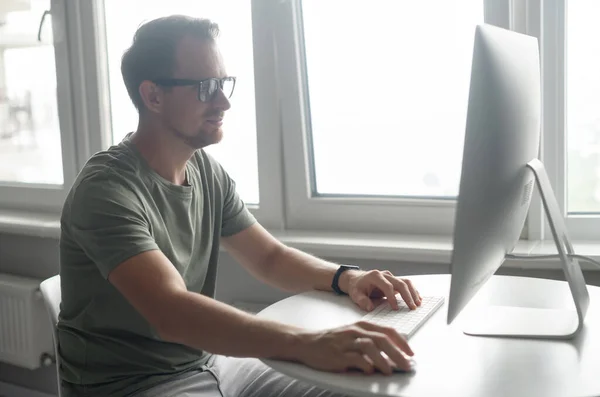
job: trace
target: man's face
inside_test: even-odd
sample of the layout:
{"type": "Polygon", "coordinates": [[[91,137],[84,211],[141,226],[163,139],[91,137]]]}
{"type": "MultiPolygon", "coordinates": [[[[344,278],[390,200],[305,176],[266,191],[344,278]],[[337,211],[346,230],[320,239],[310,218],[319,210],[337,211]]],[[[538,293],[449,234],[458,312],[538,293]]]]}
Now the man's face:
{"type": "MultiPolygon", "coordinates": [[[[160,117],[169,131],[181,139],[192,148],[196,149],[220,142],[223,134],[221,127],[225,111],[229,109],[231,105],[228,99],[220,89],[216,91],[213,97],[205,102],[198,100],[198,85],[173,87],[164,91],[160,117]]],[[[176,66],[172,78],[177,79],[203,80],[210,78],[219,78],[226,77],[225,69],[222,58],[215,43],[208,40],[187,36],[182,39],[178,46],[176,53],[176,66]]]]}

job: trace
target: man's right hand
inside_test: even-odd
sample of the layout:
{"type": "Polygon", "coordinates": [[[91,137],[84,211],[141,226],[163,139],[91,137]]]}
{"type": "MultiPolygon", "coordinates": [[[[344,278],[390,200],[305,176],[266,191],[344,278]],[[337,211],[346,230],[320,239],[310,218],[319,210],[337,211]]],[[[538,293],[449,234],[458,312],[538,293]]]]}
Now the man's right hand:
{"type": "Polygon", "coordinates": [[[308,366],[316,369],[333,372],[342,372],[352,369],[357,369],[371,375],[376,369],[385,374],[391,374],[393,366],[403,370],[410,370],[410,359],[406,357],[414,354],[407,342],[405,337],[400,334],[393,328],[380,326],[365,321],[361,321],[354,324],[318,332],[308,332],[300,335],[300,342],[295,346],[293,357],[308,366]]]}

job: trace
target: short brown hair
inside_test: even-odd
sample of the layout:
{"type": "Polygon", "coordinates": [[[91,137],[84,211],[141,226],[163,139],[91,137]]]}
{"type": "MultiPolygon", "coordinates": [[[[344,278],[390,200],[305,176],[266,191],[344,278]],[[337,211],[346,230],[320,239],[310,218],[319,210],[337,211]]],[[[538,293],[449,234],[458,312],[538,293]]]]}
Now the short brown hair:
{"type": "Polygon", "coordinates": [[[132,102],[140,113],[145,107],[139,92],[139,87],[142,81],[170,77],[175,67],[176,47],[180,40],[185,36],[190,35],[211,40],[215,40],[219,33],[219,28],[217,24],[208,19],[179,15],[173,15],[152,20],[140,26],[134,36],[132,45],[123,54],[121,65],[121,70],[125,85],[132,102]]]}

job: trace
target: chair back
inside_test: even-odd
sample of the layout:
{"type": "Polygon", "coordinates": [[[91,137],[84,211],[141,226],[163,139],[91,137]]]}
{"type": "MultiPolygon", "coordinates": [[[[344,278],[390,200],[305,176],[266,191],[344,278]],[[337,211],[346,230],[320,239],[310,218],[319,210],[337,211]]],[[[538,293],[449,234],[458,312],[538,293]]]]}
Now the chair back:
{"type": "Polygon", "coordinates": [[[58,397],[61,397],[61,383],[59,369],[58,340],[57,329],[58,319],[60,311],[61,295],[60,275],[56,275],[45,280],[40,284],[40,288],[52,327],[57,377],[58,393],[58,397]]]}

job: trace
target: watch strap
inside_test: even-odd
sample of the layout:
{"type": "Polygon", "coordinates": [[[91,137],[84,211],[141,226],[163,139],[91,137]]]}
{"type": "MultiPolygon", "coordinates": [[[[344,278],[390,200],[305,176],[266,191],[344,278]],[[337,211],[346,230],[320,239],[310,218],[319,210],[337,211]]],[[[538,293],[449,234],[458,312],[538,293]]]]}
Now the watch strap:
{"type": "Polygon", "coordinates": [[[339,284],[339,279],[342,273],[347,270],[357,270],[361,269],[357,266],[349,265],[340,265],[333,278],[332,282],[331,287],[336,294],[341,295],[347,295],[347,293],[346,293],[340,289],[339,284]]]}

